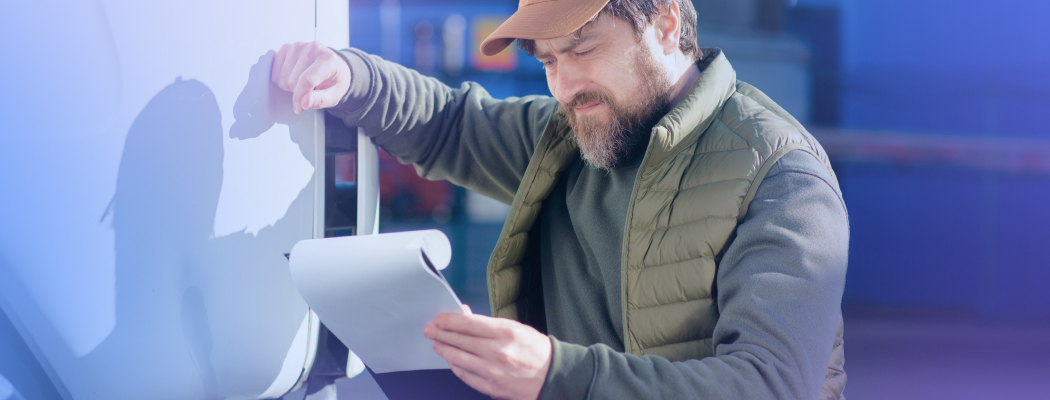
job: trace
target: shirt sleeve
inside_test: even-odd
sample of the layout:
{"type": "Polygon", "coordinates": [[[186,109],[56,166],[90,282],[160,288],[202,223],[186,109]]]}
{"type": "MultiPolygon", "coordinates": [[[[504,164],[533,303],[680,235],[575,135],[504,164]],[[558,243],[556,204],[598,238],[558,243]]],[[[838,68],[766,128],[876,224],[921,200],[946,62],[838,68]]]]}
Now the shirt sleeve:
{"type": "MultiPolygon", "coordinates": [[[[433,180],[446,180],[506,203],[511,202],[546,124],[558,107],[557,101],[547,96],[531,96],[520,98],[494,99],[479,85],[467,81],[458,90],[409,69],[355,49],[349,49],[337,52],[347,61],[351,71],[351,85],[342,102],[327,111],[343,121],[346,127],[361,127],[372,140],[401,162],[414,164],[420,176],[433,180]]],[[[354,130],[346,129],[335,134],[351,134],[354,130]]]]}
{"type": "Polygon", "coordinates": [[[840,308],[847,262],[849,228],[847,214],[842,199],[829,183],[833,178],[810,153],[796,150],[788,153],[777,162],[762,182],[719,266],[716,277],[716,293],[720,316],[713,335],[714,356],[702,359],[673,362],[658,356],[637,356],[616,351],[602,343],[586,347],[551,338],[553,345],[551,366],[540,399],[618,399],[641,398],[668,399],[817,399],[827,370],[841,313],[840,308]]]}

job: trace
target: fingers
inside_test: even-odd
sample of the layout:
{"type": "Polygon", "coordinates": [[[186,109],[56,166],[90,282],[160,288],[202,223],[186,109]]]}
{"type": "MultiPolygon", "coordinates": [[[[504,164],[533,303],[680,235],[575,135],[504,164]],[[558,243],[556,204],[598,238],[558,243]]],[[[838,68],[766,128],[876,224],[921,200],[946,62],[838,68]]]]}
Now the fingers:
{"type": "Polygon", "coordinates": [[[434,324],[440,329],[483,338],[499,338],[506,337],[509,328],[505,322],[507,321],[480,315],[447,313],[445,314],[439,314],[434,320],[434,324]]]}
{"type": "Polygon", "coordinates": [[[450,365],[450,368],[454,374],[469,386],[478,391],[487,395],[492,396],[495,392],[495,388],[492,382],[489,381],[476,374],[470,372],[464,369],[454,365],[450,365]]]}
{"type": "Polygon", "coordinates": [[[455,365],[465,369],[475,374],[482,375],[486,364],[483,359],[474,354],[452,345],[438,341],[434,341],[432,345],[435,353],[448,361],[451,365],[455,365]]]}
{"type": "Polygon", "coordinates": [[[425,331],[425,336],[430,339],[435,341],[435,343],[441,343],[445,345],[450,345],[479,357],[483,354],[491,353],[491,341],[481,338],[465,335],[460,333],[437,329],[431,326],[425,331]]]}
{"type": "Polygon", "coordinates": [[[299,53],[294,60],[289,60],[291,65],[290,72],[285,76],[286,81],[285,85],[291,89],[285,89],[292,92],[298,83],[301,80],[303,72],[310,66],[314,65],[314,57],[309,54],[305,54],[299,53]]]}
{"type": "Polygon", "coordinates": [[[449,313],[440,315],[424,328],[424,335],[434,341],[432,345],[435,353],[444,358],[458,377],[473,388],[490,396],[501,398],[536,398],[541,389],[549,367],[551,351],[549,338],[528,326],[510,320],[474,315],[449,313]]]}
{"type": "Polygon", "coordinates": [[[314,90],[335,76],[335,71],[326,64],[315,63],[300,74],[298,80],[294,87],[292,99],[293,101],[293,108],[297,113],[301,113],[303,109],[321,108],[330,107],[335,105],[341,97],[340,94],[336,94],[335,90],[331,90],[334,86],[324,90],[314,90]]]}
{"type": "Polygon", "coordinates": [[[316,109],[336,106],[349,88],[350,72],[349,67],[343,59],[319,42],[304,43],[299,42],[292,44],[288,44],[281,47],[274,59],[271,75],[271,79],[280,89],[293,92],[291,105],[294,112],[299,113],[306,109],[316,109]]]}
{"type": "Polygon", "coordinates": [[[307,90],[296,103],[303,109],[319,109],[333,107],[339,104],[349,89],[348,79],[340,77],[339,67],[345,69],[348,76],[349,68],[340,58],[336,63],[315,64],[319,67],[314,71],[308,70],[304,73],[305,85],[313,85],[313,90],[307,90]]]}
{"type": "Polygon", "coordinates": [[[463,310],[464,310],[466,314],[470,315],[473,314],[471,309],[469,305],[465,304],[462,304],[463,310]]]}
{"type": "Polygon", "coordinates": [[[300,60],[304,56],[303,52],[304,48],[304,43],[300,42],[296,42],[289,50],[281,65],[281,72],[279,79],[276,83],[282,89],[288,91],[292,91],[295,81],[292,75],[294,67],[300,60]]]}
{"type": "Polygon", "coordinates": [[[481,359],[474,355],[452,346],[447,345],[434,341],[434,349],[436,353],[448,361],[450,368],[454,374],[469,386],[483,393],[491,395],[495,393],[496,389],[492,380],[484,377],[490,375],[487,364],[481,359]]]}
{"type": "Polygon", "coordinates": [[[305,43],[299,42],[282,45],[274,58],[271,74],[271,79],[281,90],[291,91],[293,87],[288,86],[288,80],[291,74],[291,70],[298,60],[300,51],[305,43]]]}

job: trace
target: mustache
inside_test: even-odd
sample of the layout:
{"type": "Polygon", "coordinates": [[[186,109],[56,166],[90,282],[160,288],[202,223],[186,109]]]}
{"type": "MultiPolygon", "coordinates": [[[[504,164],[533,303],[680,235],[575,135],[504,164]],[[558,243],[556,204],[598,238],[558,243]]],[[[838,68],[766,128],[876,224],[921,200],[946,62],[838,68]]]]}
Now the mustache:
{"type": "Polygon", "coordinates": [[[614,104],[614,100],[611,95],[602,91],[591,90],[593,91],[581,92],[575,95],[572,100],[562,105],[564,111],[569,111],[579,106],[595,102],[610,105],[614,104]]]}

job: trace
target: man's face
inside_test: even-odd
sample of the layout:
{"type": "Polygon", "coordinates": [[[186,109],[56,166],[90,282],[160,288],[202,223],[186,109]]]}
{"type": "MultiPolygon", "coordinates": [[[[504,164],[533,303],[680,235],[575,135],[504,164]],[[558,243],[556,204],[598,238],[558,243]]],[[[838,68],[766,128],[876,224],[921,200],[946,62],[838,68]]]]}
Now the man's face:
{"type": "Polygon", "coordinates": [[[570,35],[556,39],[536,41],[535,55],[544,65],[550,91],[559,102],[574,132],[584,159],[593,167],[610,170],[619,166],[631,153],[636,142],[669,110],[669,100],[667,94],[672,82],[666,70],[655,62],[654,46],[644,40],[639,40],[629,22],[603,14],[580,31],[578,35],[570,35]]]}

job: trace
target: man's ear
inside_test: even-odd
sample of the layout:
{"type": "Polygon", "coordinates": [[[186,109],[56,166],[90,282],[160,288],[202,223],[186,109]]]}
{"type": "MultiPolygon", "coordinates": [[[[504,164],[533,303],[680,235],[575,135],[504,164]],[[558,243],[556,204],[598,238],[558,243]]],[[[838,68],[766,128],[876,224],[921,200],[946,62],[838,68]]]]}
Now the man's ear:
{"type": "Polygon", "coordinates": [[[654,16],[653,25],[657,40],[662,50],[664,55],[669,55],[678,50],[681,33],[681,15],[679,6],[677,1],[669,1],[666,5],[660,4],[657,5],[659,12],[654,16]]]}

